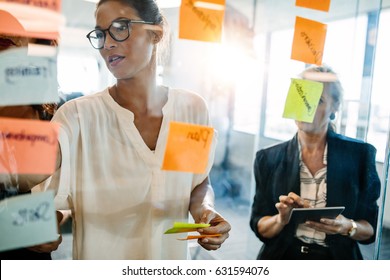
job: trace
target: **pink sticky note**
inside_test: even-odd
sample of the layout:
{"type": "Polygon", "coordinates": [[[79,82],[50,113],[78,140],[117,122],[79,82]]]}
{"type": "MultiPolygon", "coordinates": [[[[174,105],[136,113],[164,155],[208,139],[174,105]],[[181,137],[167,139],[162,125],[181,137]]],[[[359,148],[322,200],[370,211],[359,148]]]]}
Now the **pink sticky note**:
{"type": "Polygon", "coordinates": [[[0,173],[13,174],[50,174],[54,172],[55,168],[58,145],[58,124],[45,121],[31,120],[25,120],[9,118],[0,118],[0,173]]]}

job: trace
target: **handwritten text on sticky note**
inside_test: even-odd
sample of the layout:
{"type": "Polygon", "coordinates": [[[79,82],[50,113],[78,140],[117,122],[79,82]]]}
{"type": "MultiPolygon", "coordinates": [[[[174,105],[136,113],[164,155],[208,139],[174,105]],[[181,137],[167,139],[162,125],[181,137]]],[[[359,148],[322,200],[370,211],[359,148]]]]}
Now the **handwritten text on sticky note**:
{"type": "Polygon", "coordinates": [[[55,167],[58,145],[57,134],[58,136],[58,124],[45,121],[16,119],[10,118],[0,118],[0,145],[1,149],[0,158],[0,173],[11,174],[50,174],[55,171],[55,167]]]}
{"type": "Polygon", "coordinates": [[[299,17],[296,17],[295,27],[292,50],[291,59],[298,60],[306,63],[313,64],[321,65],[323,56],[326,35],[327,29],[327,25],[319,22],[299,17]]]}
{"type": "Polygon", "coordinates": [[[291,83],[287,97],[284,110],[283,117],[305,122],[312,123],[314,118],[323,89],[323,83],[308,80],[296,79],[291,79],[291,83]]]}
{"type": "Polygon", "coordinates": [[[32,104],[55,103],[59,101],[57,77],[57,61],[55,56],[49,57],[29,56],[26,48],[15,48],[0,52],[0,105],[21,105],[32,104]]]}
{"type": "Polygon", "coordinates": [[[225,8],[225,0],[205,0],[201,1],[189,0],[182,0],[180,11],[180,15],[179,38],[209,42],[221,42],[222,30],[225,8]]]}
{"type": "Polygon", "coordinates": [[[169,132],[162,169],[165,170],[199,173],[204,173],[207,167],[210,149],[214,133],[214,129],[212,127],[176,122],[170,122],[169,132]]]}
{"type": "Polygon", "coordinates": [[[57,222],[54,205],[54,196],[52,191],[36,193],[21,195],[17,196],[0,201],[0,237],[0,251],[2,251],[24,247],[36,245],[56,240],[58,237],[57,226],[57,222]]]}

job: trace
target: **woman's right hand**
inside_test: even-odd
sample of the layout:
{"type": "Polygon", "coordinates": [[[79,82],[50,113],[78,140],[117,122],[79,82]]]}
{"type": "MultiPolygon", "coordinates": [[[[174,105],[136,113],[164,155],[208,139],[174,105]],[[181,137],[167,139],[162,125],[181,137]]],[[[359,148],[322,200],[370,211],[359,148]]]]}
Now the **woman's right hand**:
{"type": "Polygon", "coordinates": [[[303,199],[295,193],[291,192],[287,195],[281,195],[279,198],[279,202],[275,204],[275,206],[279,213],[275,215],[271,216],[264,216],[259,220],[257,225],[259,234],[265,238],[272,238],[279,234],[288,223],[291,211],[294,208],[301,208],[305,207],[306,208],[310,207],[309,202],[303,199]]]}
{"type": "Polygon", "coordinates": [[[275,206],[279,212],[278,217],[278,222],[284,225],[288,224],[290,214],[293,208],[307,208],[309,207],[309,203],[298,195],[293,192],[291,192],[287,195],[281,195],[279,198],[279,202],[275,204],[275,206]]]}

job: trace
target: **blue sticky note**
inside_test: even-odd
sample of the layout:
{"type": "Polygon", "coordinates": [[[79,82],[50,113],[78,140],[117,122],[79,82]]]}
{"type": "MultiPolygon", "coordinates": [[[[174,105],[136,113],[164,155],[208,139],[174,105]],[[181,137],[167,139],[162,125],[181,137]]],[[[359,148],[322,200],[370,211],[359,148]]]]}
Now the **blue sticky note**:
{"type": "Polygon", "coordinates": [[[0,105],[4,106],[33,104],[56,103],[59,101],[57,76],[57,60],[56,56],[49,56],[45,57],[29,55],[26,48],[11,48],[0,52],[0,105]]]}
{"type": "Polygon", "coordinates": [[[52,191],[46,191],[48,192],[43,192],[21,195],[13,197],[0,201],[0,251],[2,251],[31,246],[53,241],[58,239],[56,212],[54,206],[54,195],[52,191]]]}

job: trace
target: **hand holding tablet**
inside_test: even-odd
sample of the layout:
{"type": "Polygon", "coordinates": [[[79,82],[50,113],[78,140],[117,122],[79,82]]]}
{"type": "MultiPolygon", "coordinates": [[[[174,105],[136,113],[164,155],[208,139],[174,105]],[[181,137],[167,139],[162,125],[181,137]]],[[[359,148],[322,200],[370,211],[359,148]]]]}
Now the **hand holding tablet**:
{"type": "Polygon", "coordinates": [[[337,207],[333,207],[311,208],[293,208],[290,215],[289,222],[289,223],[293,222],[294,223],[304,223],[307,221],[314,221],[319,222],[321,218],[326,218],[333,219],[335,218],[344,211],[345,207],[343,206],[339,206],[337,207]]]}

